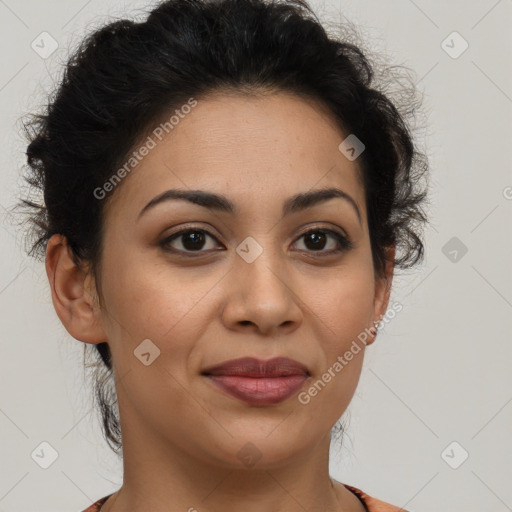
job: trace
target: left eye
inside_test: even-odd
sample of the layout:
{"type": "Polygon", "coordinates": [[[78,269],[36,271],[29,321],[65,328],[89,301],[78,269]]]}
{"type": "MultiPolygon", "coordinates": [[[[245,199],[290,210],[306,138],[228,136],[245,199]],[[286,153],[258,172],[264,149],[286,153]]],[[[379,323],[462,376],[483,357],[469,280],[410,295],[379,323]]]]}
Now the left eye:
{"type": "Polygon", "coordinates": [[[306,247],[314,252],[335,253],[351,248],[352,245],[348,238],[338,232],[326,229],[315,229],[302,234],[299,238],[299,240],[304,239],[304,244],[306,247]],[[323,250],[329,237],[334,241],[334,247],[329,250],[323,250]]]}
{"type": "MultiPolygon", "coordinates": [[[[299,241],[303,239],[306,249],[298,249],[302,251],[317,252],[325,254],[337,253],[352,248],[352,244],[350,240],[342,234],[332,230],[326,229],[314,229],[300,235],[298,239],[299,241]],[[325,250],[327,244],[331,238],[331,249],[325,250]]],[[[162,241],[160,244],[166,251],[178,253],[205,252],[209,249],[215,249],[215,242],[212,247],[204,249],[208,238],[217,241],[216,237],[207,231],[202,229],[191,228],[177,232],[162,241]],[[181,248],[171,245],[176,241],[181,239],[181,248]]]]}

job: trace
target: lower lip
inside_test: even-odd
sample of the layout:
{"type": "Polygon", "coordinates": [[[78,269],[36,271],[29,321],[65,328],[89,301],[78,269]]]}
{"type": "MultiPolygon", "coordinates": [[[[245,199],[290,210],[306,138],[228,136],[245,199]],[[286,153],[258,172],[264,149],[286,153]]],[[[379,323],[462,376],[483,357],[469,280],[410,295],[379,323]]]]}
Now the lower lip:
{"type": "Polygon", "coordinates": [[[210,375],[208,377],[215,386],[232,396],[253,405],[269,405],[279,403],[285,400],[294,394],[301,388],[308,377],[304,375],[296,375],[268,378],[258,378],[238,376],[220,376],[210,375]]]}

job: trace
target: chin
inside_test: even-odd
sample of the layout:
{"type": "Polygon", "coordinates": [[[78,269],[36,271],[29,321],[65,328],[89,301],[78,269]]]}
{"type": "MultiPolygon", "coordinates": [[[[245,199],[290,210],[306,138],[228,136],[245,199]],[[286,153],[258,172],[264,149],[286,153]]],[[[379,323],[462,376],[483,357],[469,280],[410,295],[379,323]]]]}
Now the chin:
{"type": "Polygon", "coordinates": [[[268,422],[263,429],[260,421],[258,425],[245,425],[243,421],[235,428],[226,425],[226,429],[233,437],[226,435],[223,439],[209,444],[218,448],[217,453],[210,453],[215,460],[215,464],[233,470],[245,469],[250,470],[265,470],[274,469],[299,459],[313,448],[318,442],[318,437],[311,435],[311,428],[308,437],[298,434],[293,436],[289,427],[284,421],[280,426],[278,421],[268,422]]]}

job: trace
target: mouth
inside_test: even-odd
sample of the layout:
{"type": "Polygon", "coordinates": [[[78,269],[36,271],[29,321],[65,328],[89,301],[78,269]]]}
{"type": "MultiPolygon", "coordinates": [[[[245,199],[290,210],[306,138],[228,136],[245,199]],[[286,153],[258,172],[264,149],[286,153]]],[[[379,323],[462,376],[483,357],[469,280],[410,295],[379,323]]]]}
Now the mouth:
{"type": "Polygon", "coordinates": [[[285,357],[278,357],[265,361],[249,357],[227,361],[205,370],[201,373],[219,390],[229,395],[252,405],[270,405],[282,402],[296,393],[310,376],[309,370],[299,362],[285,357]]]}

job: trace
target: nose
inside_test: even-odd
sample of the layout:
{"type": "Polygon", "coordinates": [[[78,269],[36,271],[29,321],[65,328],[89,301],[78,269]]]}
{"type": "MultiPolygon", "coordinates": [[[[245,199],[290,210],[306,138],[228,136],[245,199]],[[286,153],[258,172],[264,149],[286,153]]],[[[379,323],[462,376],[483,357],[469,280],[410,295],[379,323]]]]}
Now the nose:
{"type": "Polygon", "coordinates": [[[234,262],[234,267],[230,273],[226,299],[222,314],[222,321],[228,329],[243,332],[252,331],[269,336],[292,332],[301,324],[303,315],[301,304],[300,292],[291,272],[286,270],[278,255],[273,254],[268,250],[264,250],[260,256],[250,263],[237,255],[234,262]]]}

